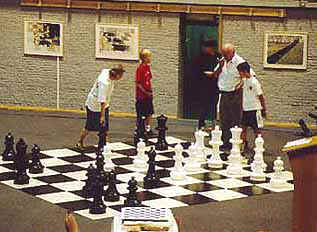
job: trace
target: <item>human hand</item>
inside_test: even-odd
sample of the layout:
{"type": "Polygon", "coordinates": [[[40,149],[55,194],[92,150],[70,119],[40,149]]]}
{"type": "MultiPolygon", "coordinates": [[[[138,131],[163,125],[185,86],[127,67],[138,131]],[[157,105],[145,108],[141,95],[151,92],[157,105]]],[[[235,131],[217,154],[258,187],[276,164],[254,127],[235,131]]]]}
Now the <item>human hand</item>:
{"type": "Polygon", "coordinates": [[[262,117],[266,119],[267,117],[266,109],[262,109],[261,112],[262,117]]]}
{"type": "Polygon", "coordinates": [[[68,212],[67,211],[65,218],[65,227],[67,232],[79,232],[79,230],[77,222],[73,214],[74,213],[68,212]]]}
{"type": "Polygon", "coordinates": [[[105,121],[105,116],[103,115],[101,115],[100,120],[100,125],[103,126],[105,121]]]}

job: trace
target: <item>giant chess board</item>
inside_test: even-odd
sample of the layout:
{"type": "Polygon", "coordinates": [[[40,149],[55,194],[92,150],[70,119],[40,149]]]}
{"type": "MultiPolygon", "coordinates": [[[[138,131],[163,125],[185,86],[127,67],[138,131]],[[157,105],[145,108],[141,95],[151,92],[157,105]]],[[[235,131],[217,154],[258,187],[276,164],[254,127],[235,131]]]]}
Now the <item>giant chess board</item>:
{"type": "MultiPolygon", "coordinates": [[[[13,184],[15,175],[13,161],[0,161],[0,182],[6,185],[32,195],[43,200],[59,206],[63,208],[71,210],[78,214],[93,220],[108,218],[121,214],[120,213],[128,193],[128,186],[127,182],[134,176],[138,183],[137,197],[142,201],[142,206],[148,206],[156,208],[173,208],[231,200],[250,197],[257,195],[288,191],[294,191],[292,172],[286,171],[283,172],[284,177],[287,178],[287,184],[282,188],[272,188],[269,182],[272,172],[272,167],[269,167],[266,172],[266,180],[261,182],[255,182],[250,179],[251,171],[250,165],[246,164],[243,167],[243,172],[239,175],[228,175],[226,168],[228,164],[226,161],[222,169],[215,169],[208,167],[207,162],[201,162],[201,168],[193,172],[187,172],[185,180],[177,181],[171,179],[170,173],[174,166],[175,161],[172,159],[175,153],[173,148],[178,142],[184,147],[183,156],[188,157],[187,153],[190,143],[184,140],[169,136],[166,139],[169,146],[167,151],[157,151],[156,162],[156,171],[161,180],[156,187],[144,186],[143,178],[146,174],[146,170],[141,170],[133,165],[133,160],[136,156],[136,148],[130,144],[121,142],[108,143],[112,151],[111,159],[116,166],[114,171],[117,175],[117,188],[121,195],[119,201],[115,202],[104,202],[107,207],[105,214],[96,214],[94,215],[89,213],[89,207],[93,198],[85,199],[82,192],[86,178],[87,168],[91,163],[95,163],[96,156],[94,146],[84,150],[80,150],[73,148],[66,148],[42,151],[40,155],[42,164],[45,166],[44,173],[38,174],[28,174],[31,178],[29,184],[23,185],[17,185],[13,184]]],[[[223,152],[221,155],[222,160],[227,160],[227,156],[223,152]]],[[[150,141],[155,143],[155,139],[150,141]]]]}

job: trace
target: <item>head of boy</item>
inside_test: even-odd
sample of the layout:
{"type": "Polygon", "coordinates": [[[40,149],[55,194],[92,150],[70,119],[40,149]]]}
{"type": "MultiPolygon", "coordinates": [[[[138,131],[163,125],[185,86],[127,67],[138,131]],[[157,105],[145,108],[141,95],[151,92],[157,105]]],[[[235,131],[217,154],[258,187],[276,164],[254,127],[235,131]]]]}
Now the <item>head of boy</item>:
{"type": "Polygon", "coordinates": [[[249,78],[251,77],[250,70],[250,65],[246,62],[244,62],[242,63],[237,66],[237,71],[238,69],[241,78],[249,78]]]}
{"type": "Polygon", "coordinates": [[[151,63],[151,59],[152,55],[151,51],[148,49],[141,49],[140,54],[139,52],[139,57],[142,63],[149,64],[151,63]]]}
{"type": "Polygon", "coordinates": [[[114,66],[110,71],[110,79],[113,80],[120,80],[122,77],[125,71],[122,65],[121,64],[114,66]]]}

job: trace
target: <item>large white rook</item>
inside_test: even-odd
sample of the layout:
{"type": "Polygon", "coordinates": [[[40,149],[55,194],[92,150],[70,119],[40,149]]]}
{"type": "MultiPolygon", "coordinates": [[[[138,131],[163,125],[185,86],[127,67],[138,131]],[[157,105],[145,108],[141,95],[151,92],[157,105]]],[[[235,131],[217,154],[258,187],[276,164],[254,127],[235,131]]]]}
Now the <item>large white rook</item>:
{"type": "Polygon", "coordinates": [[[242,129],[235,126],[235,127],[230,129],[232,136],[232,137],[230,140],[232,147],[231,152],[228,158],[229,160],[229,164],[227,168],[227,173],[231,175],[237,175],[241,174],[243,170],[242,165],[242,158],[240,149],[240,145],[242,142],[242,140],[240,138],[242,130],[242,129]]]}
{"type": "Polygon", "coordinates": [[[174,155],[175,163],[174,168],[171,172],[170,175],[173,180],[184,180],[186,176],[186,173],[182,164],[183,158],[184,158],[182,154],[183,150],[183,148],[181,144],[177,144],[175,147],[175,157],[174,155]]]}
{"type": "Polygon", "coordinates": [[[205,154],[206,148],[204,144],[204,138],[209,134],[201,130],[199,130],[194,133],[195,137],[195,143],[194,145],[196,149],[196,157],[195,155],[196,160],[201,161],[201,162],[206,161],[206,152],[205,154]]]}
{"type": "Polygon", "coordinates": [[[147,155],[145,154],[146,146],[145,141],[144,143],[143,139],[139,139],[141,140],[137,143],[137,155],[133,161],[135,167],[142,169],[147,169],[148,165],[147,163],[148,159],[147,155]]]}
{"type": "Polygon", "coordinates": [[[212,133],[212,137],[209,143],[212,147],[212,154],[208,161],[208,166],[212,168],[222,168],[223,166],[223,162],[220,156],[220,152],[219,148],[223,143],[221,139],[222,133],[222,132],[219,128],[219,126],[216,126],[214,130],[210,133],[212,133]]]}

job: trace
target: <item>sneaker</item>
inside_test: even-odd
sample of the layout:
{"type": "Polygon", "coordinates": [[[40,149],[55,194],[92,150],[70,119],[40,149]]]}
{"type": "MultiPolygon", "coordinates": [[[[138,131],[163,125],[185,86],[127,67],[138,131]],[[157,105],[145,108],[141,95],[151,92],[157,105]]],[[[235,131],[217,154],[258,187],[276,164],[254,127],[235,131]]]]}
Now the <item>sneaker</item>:
{"type": "Polygon", "coordinates": [[[85,148],[83,144],[79,142],[75,144],[75,148],[82,150],[85,148]]]}

